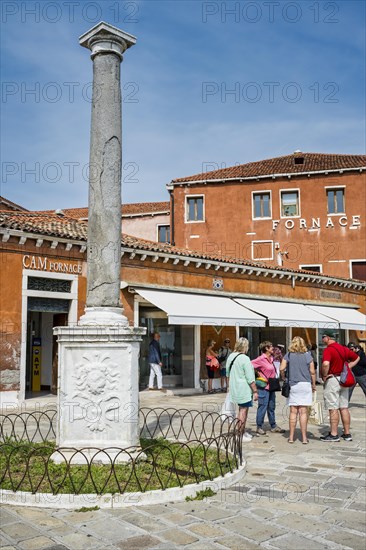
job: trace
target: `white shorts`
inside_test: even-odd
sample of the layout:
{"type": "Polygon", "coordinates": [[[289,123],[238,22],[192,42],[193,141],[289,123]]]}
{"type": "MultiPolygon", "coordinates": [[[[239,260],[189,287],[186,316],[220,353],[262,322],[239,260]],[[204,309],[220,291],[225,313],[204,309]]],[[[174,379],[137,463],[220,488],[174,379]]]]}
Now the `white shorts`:
{"type": "Polygon", "coordinates": [[[324,406],[326,410],[333,410],[345,408],[348,408],[349,402],[349,387],[342,387],[339,383],[339,377],[331,377],[325,381],[324,386],[324,406]]]}

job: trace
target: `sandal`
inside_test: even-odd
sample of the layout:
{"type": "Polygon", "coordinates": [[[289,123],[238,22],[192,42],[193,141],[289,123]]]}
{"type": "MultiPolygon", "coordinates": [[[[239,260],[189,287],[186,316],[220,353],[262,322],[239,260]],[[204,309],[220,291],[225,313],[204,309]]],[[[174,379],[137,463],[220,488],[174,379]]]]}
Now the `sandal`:
{"type": "Polygon", "coordinates": [[[309,444],[309,440],[305,440],[301,442],[303,443],[301,444],[309,444]]]}
{"type": "Polygon", "coordinates": [[[210,390],[209,389],[208,394],[213,394],[214,392],[214,390],[210,390]]]}
{"type": "Polygon", "coordinates": [[[291,444],[295,443],[294,442],[294,440],[292,440],[288,439],[288,443],[291,444]]]}

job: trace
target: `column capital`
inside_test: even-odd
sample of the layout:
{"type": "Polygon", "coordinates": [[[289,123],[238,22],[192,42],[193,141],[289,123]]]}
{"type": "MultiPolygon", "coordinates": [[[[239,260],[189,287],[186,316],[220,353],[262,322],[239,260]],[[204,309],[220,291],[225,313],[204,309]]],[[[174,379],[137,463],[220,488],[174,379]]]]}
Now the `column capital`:
{"type": "Polygon", "coordinates": [[[98,54],[112,53],[118,55],[122,61],[122,56],[125,51],[136,43],[136,37],[117,28],[105,22],[101,22],[79,37],[79,44],[84,47],[91,50],[92,54],[91,55],[92,59],[98,54]]]}

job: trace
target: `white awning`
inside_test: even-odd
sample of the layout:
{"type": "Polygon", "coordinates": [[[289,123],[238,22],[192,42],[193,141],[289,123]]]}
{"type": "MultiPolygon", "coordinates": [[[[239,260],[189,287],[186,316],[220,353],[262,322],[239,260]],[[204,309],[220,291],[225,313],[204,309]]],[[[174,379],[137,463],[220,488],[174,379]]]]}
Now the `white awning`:
{"type": "Polygon", "coordinates": [[[245,299],[237,298],[236,301],[241,305],[250,309],[268,318],[270,326],[285,327],[320,328],[336,329],[340,327],[335,319],[320,313],[302,304],[286,302],[263,300],[245,299]]]}
{"type": "Polygon", "coordinates": [[[251,311],[240,305],[230,298],[217,296],[198,294],[136,288],[136,292],[145,299],[167,313],[170,324],[187,325],[212,325],[265,327],[265,319],[256,313],[251,311]]]}
{"type": "Polygon", "coordinates": [[[356,309],[339,307],[321,306],[309,305],[308,308],[322,315],[325,315],[332,319],[338,321],[340,329],[345,329],[361,331],[366,331],[366,316],[357,310],[356,309]]]}

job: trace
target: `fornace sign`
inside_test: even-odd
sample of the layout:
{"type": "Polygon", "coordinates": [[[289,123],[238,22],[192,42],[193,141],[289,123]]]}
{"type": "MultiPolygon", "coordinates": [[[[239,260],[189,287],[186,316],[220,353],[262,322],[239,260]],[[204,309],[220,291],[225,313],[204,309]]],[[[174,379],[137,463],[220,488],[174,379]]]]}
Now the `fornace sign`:
{"type": "MultiPolygon", "coordinates": [[[[272,220],[272,229],[276,230],[277,227],[284,222],[285,227],[290,230],[294,228],[296,224],[299,229],[317,229],[321,228],[321,221],[319,217],[317,218],[312,218],[310,222],[303,218],[296,218],[294,219],[290,218],[285,220],[272,220]]],[[[325,224],[325,228],[333,228],[337,226],[353,228],[359,227],[361,226],[360,215],[354,215],[350,221],[347,216],[342,216],[338,217],[334,216],[328,216],[325,224]]]]}
{"type": "Polygon", "coordinates": [[[79,263],[69,263],[52,260],[46,257],[42,257],[27,255],[23,255],[23,267],[29,269],[57,272],[61,273],[78,274],[82,274],[82,264],[78,262],[79,263]]]}

